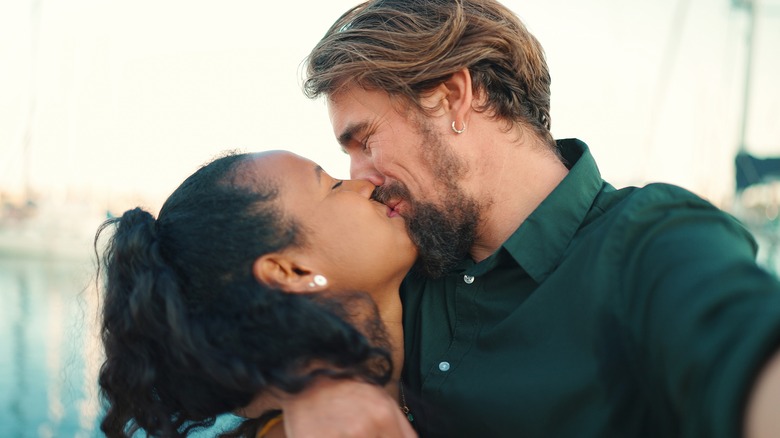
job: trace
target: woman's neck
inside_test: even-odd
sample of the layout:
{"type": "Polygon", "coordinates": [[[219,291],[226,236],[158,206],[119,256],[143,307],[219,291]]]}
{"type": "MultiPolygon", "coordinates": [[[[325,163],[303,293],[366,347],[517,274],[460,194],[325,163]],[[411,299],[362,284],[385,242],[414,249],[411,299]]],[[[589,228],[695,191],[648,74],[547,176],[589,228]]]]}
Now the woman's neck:
{"type": "Polygon", "coordinates": [[[386,389],[394,398],[399,399],[399,382],[404,360],[404,343],[402,319],[403,313],[398,286],[395,286],[379,293],[372,293],[372,296],[378,308],[379,314],[384,326],[390,347],[391,356],[393,364],[393,371],[390,382],[386,385],[386,389]]]}
{"type": "MultiPolygon", "coordinates": [[[[397,400],[400,400],[399,387],[400,376],[403,365],[404,355],[402,316],[403,316],[398,284],[381,291],[375,291],[371,295],[378,309],[379,317],[382,321],[387,339],[390,345],[391,358],[393,362],[393,370],[390,381],[385,386],[386,391],[397,400]]],[[[272,390],[257,395],[249,405],[236,411],[235,414],[249,418],[256,418],[268,410],[281,408],[283,404],[283,399],[289,395],[279,391],[272,390]]]]}

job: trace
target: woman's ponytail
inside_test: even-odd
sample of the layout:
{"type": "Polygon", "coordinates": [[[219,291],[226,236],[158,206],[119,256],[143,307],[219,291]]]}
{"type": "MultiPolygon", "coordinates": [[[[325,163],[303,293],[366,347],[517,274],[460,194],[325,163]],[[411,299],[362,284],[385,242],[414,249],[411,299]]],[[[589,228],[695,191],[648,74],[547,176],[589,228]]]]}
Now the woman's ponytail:
{"type": "Polygon", "coordinates": [[[110,436],[130,436],[133,432],[125,430],[129,420],[153,435],[176,435],[177,425],[170,422],[169,401],[162,402],[156,389],[158,381],[162,378],[158,364],[161,359],[172,354],[179,360],[185,361],[192,358],[191,343],[186,313],[181,297],[181,287],[176,275],[161,256],[155,218],[139,207],[126,212],[121,218],[108,220],[100,229],[99,234],[111,225],[115,225],[115,232],[108,242],[102,262],[106,278],[101,334],[105,349],[106,359],[100,374],[100,382],[104,396],[111,403],[102,425],[103,431],[110,436]]]}

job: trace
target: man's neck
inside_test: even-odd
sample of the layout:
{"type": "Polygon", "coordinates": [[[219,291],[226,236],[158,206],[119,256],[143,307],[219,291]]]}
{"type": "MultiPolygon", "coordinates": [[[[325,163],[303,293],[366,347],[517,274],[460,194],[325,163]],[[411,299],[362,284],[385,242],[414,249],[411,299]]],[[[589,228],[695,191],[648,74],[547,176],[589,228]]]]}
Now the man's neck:
{"type": "Polygon", "coordinates": [[[487,153],[480,168],[485,170],[478,175],[482,179],[480,199],[491,200],[483,208],[477,238],[469,253],[475,262],[480,262],[493,254],[505,242],[567,175],[568,170],[556,155],[545,146],[529,141],[493,145],[491,153],[487,153]]]}

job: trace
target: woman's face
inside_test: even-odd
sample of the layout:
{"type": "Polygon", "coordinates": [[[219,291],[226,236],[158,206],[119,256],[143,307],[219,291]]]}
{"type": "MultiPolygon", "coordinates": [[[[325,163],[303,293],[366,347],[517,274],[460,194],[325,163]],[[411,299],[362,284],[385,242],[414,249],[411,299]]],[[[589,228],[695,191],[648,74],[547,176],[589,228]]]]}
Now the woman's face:
{"type": "Polygon", "coordinates": [[[378,291],[394,284],[398,285],[415,261],[417,252],[407,233],[403,217],[392,214],[386,205],[369,199],[375,187],[370,182],[362,180],[336,180],[330,176],[315,163],[289,152],[275,151],[257,154],[254,164],[259,172],[277,182],[280,192],[279,201],[285,214],[300,224],[304,245],[300,248],[294,248],[310,266],[328,279],[328,286],[335,290],[378,291]]]}

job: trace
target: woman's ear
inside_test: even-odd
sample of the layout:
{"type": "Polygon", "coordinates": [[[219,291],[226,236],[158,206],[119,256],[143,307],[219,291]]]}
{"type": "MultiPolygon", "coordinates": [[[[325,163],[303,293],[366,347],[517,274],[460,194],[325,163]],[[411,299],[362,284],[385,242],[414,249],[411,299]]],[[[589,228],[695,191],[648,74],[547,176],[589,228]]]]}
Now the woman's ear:
{"type": "Polygon", "coordinates": [[[253,275],[259,282],[268,286],[274,288],[288,292],[312,292],[316,290],[311,285],[315,274],[309,269],[299,264],[292,258],[282,253],[270,253],[262,256],[256,260],[253,265],[253,275]]]}

